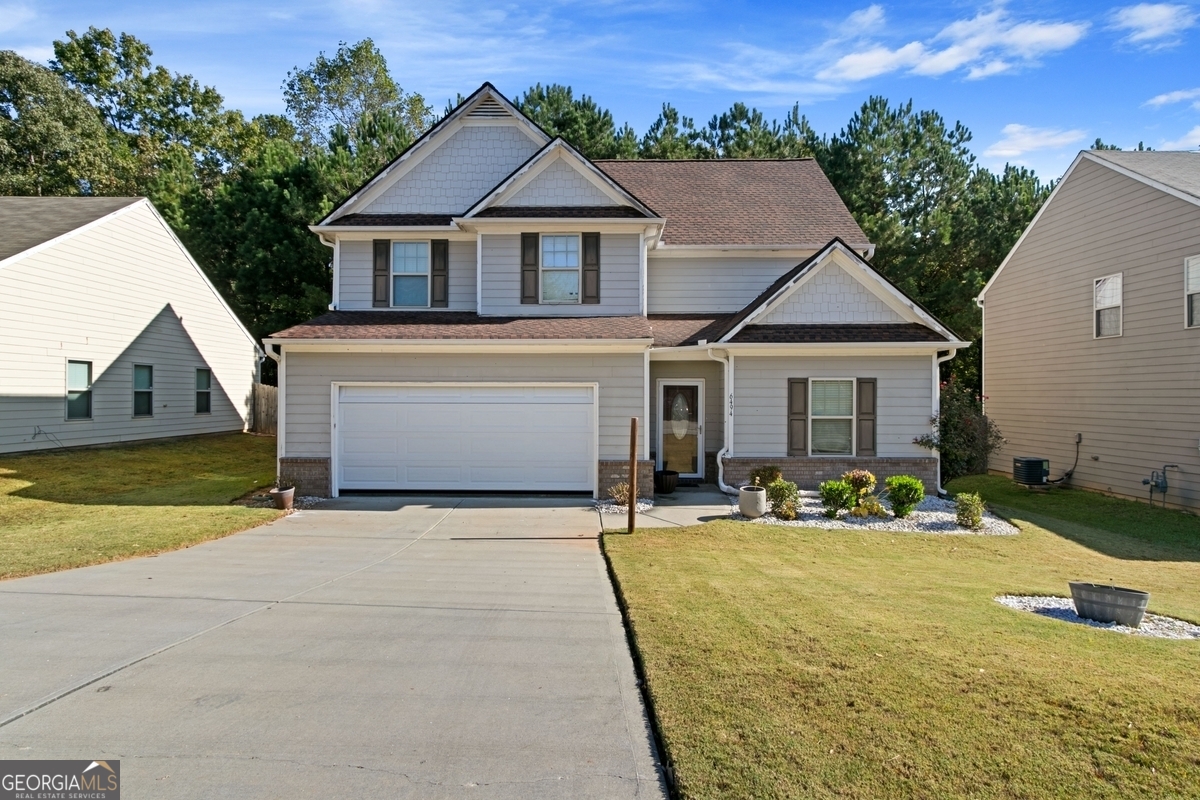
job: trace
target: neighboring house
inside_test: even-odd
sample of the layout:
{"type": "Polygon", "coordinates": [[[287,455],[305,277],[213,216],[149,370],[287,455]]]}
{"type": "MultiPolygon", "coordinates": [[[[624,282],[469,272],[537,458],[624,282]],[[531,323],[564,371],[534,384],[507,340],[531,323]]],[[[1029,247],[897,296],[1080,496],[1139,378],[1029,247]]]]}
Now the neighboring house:
{"type": "Polygon", "coordinates": [[[1200,503],[1200,153],[1087,151],[1080,154],[977,299],[984,311],[983,362],[986,410],[1008,441],[991,463],[991,469],[1011,474],[1013,456],[1048,457],[1054,479],[1075,463],[1077,433],[1082,437],[1072,484],[1127,497],[1148,497],[1143,481],[1168,464],[1168,502],[1195,509],[1200,503]]]}
{"type": "Polygon", "coordinates": [[[269,355],[280,360],[280,479],[317,495],[349,490],[491,490],[603,492],[628,476],[631,418],[639,418],[639,488],[648,493],[654,467],[676,470],[683,477],[735,485],[755,466],[773,462],[806,487],[860,465],[881,474],[914,473],[936,488],[938,461],[912,441],[927,432],[938,403],[937,363],[966,345],[865,263],[872,247],[813,160],[751,161],[588,161],[563,140],[548,136],[487,83],[312,229],[333,250],[333,312],[265,339],[269,355]]]}
{"type": "Polygon", "coordinates": [[[0,197],[0,453],[218,432],[244,430],[261,355],[259,347],[148,200],[139,198],[44,197],[0,197]]]}

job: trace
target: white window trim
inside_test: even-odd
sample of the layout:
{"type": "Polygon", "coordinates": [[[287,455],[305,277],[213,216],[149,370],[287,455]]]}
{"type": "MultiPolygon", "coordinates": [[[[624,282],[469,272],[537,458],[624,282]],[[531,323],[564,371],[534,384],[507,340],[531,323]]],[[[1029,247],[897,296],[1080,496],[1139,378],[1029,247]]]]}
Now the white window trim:
{"type": "MultiPolygon", "coordinates": [[[[209,374],[209,388],[205,390],[194,388],[194,398],[193,409],[195,409],[195,400],[201,392],[208,394],[209,398],[209,411],[206,412],[194,411],[194,415],[199,416],[208,416],[212,414],[212,369],[209,367],[197,367],[194,372],[198,374],[201,371],[207,371],[209,374]]],[[[193,385],[195,388],[195,375],[193,385]]]]}
{"type": "Polygon", "coordinates": [[[539,305],[549,305],[553,306],[568,305],[582,305],[583,288],[582,281],[582,264],[583,258],[582,233],[545,233],[539,234],[538,261],[538,291],[539,305]],[[578,297],[573,301],[544,301],[542,281],[543,272],[547,270],[559,272],[569,272],[571,268],[560,268],[556,267],[546,268],[543,261],[544,249],[543,241],[547,237],[574,237],[577,242],[578,265],[574,270],[577,275],[578,297]]]}
{"type": "Polygon", "coordinates": [[[132,370],[131,377],[131,417],[134,419],[149,419],[154,417],[154,382],[155,364],[135,363],[132,370]],[[151,371],[150,389],[136,389],[136,377],[137,367],[149,367],[151,371]],[[136,414],[136,400],[137,392],[149,391],[150,395],[150,414],[136,414]]]}
{"type": "Polygon", "coordinates": [[[407,310],[426,308],[431,308],[432,264],[432,239],[394,239],[389,241],[389,253],[388,257],[389,271],[388,291],[389,295],[389,308],[407,310]],[[426,243],[426,271],[424,275],[426,279],[426,301],[424,306],[395,305],[394,280],[395,276],[415,276],[421,273],[394,273],[394,246],[398,243],[426,243]]]}
{"type": "Polygon", "coordinates": [[[1093,339],[1100,339],[1119,338],[1123,336],[1123,298],[1124,292],[1123,271],[1093,279],[1093,312],[1091,316],[1091,322],[1093,334],[1093,339]],[[1097,306],[1096,301],[1096,290],[1100,282],[1115,277],[1121,277],[1121,288],[1120,301],[1115,305],[1097,306]],[[1119,333],[1101,336],[1098,331],[1097,318],[1097,312],[1111,308],[1118,308],[1118,321],[1119,333]]]}
{"type": "Polygon", "coordinates": [[[1200,329],[1200,320],[1195,324],[1190,324],[1189,313],[1190,298],[1194,295],[1200,294],[1200,290],[1192,292],[1188,292],[1188,274],[1189,268],[1193,267],[1200,272],[1200,255],[1184,257],[1184,325],[1185,329],[1200,329]]]}
{"type": "Polygon", "coordinates": [[[95,415],[94,403],[95,397],[93,388],[94,384],[94,361],[80,358],[66,358],[64,362],[64,421],[71,423],[91,422],[95,415]],[[89,375],[89,381],[86,391],[91,395],[90,414],[86,417],[70,417],[68,409],[69,395],[73,391],[70,384],[69,372],[71,363],[83,363],[88,365],[89,375]]]}
{"type": "Polygon", "coordinates": [[[808,387],[807,424],[808,456],[815,458],[855,458],[857,453],[857,395],[858,381],[856,377],[816,377],[807,379],[808,387]],[[851,382],[851,415],[847,417],[843,416],[822,416],[818,419],[849,419],[851,423],[850,453],[832,454],[819,454],[813,453],[813,439],[812,422],[819,417],[814,414],[813,397],[813,389],[816,382],[851,382]]]}

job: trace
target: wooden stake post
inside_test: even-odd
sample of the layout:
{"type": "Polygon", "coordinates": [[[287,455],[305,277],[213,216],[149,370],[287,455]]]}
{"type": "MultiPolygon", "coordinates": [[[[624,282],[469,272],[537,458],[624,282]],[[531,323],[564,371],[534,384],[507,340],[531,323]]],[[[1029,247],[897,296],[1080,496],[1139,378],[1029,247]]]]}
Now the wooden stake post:
{"type": "Polygon", "coordinates": [[[635,416],[631,421],[629,476],[628,484],[629,488],[628,509],[628,533],[632,534],[635,530],[636,510],[638,493],[637,484],[638,421],[635,416]]]}

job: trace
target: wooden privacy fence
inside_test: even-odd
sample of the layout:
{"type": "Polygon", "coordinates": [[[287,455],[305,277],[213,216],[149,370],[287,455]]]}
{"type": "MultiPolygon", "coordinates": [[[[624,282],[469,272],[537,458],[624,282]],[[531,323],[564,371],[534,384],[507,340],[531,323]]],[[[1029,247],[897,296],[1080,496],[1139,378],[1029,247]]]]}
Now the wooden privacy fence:
{"type": "Polygon", "coordinates": [[[253,387],[251,423],[250,431],[257,433],[276,435],[277,429],[278,387],[255,383],[253,387]]]}

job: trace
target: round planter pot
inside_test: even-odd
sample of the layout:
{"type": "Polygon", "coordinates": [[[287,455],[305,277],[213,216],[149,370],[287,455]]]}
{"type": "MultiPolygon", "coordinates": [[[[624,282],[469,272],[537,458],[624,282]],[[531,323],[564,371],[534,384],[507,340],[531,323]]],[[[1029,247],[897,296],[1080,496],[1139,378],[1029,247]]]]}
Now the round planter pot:
{"type": "Polygon", "coordinates": [[[276,508],[282,510],[289,510],[293,508],[294,493],[295,489],[293,487],[284,489],[274,488],[269,491],[274,500],[276,508]]]}
{"type": "Polygon", "coordinates": [[[744,517],[754,519],[763,516],[766,512],[767,505],[766,500],[765,488],[758,486],[746,486],[739,489],[739,509],[744,517]]]}
{"type": "Polygon", "coordinates": [[[655,480],[655,489],[656,493],[665,494],[670,494],[674,492],[678,484],[679,472],[671,470],[660,470],[655,472],[654,476],[655,480]]]}
{"type": "Polygon", "coordinates": [[[1105,623],[1116,623],[1134,628],[1139,627],[1145,613],[1150,597],[1149,593],[1142,591],[1108,585],[1077,582],[1069,582],[1077,615],[1083,618],[1105,623]]]}

